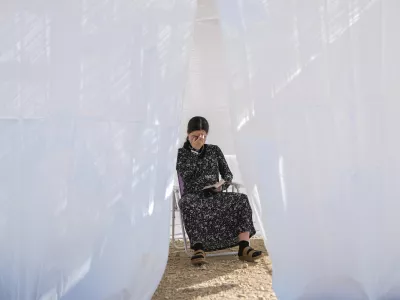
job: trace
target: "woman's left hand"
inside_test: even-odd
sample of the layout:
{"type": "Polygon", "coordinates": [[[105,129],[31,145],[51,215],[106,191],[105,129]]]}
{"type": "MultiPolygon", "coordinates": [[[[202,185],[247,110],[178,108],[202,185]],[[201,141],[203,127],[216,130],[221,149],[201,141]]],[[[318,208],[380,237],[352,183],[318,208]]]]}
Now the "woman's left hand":
{"type": "Polygon", "coordinates": [[[214,187],[213,192],[222,192],[222,186],[221,186],[217,188],[215,188],[214,187]]]}

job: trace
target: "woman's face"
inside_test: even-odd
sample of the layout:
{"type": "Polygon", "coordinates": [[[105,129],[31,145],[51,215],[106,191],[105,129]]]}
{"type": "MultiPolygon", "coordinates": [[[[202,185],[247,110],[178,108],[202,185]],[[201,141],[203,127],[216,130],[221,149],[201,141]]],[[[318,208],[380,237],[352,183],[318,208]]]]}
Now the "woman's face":
{"type": "Polygon", "coordinates": [[[205,141],[207,136],[207,135],[206,131],[202,130],[196,130],[198,131],[194,131],[188,134],[189,141],[192,143],[195,142],[200,139],[205,141]]]}

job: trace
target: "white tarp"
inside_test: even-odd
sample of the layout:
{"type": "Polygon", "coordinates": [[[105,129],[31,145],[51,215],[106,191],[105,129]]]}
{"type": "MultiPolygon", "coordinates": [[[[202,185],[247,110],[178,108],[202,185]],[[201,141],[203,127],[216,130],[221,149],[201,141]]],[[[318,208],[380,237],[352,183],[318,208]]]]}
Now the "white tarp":
{"type": "Polygon", "coordinates": [[[397,81],[400,64],[400,21],[398,17],[400,2],[395,0],[335,1],[300,0],[250,1],[219,0],[221,19],[226,45],[229,69],[231,120],[235,130],[236,152],[246,187],[261,198],[262,219],[273,264],[273,283],[279,300],[309,299],[328,300],[400,299],[400,228],[399,224],[400,196],[400,144],[398,136],[400,108],[400,86],[397,81]]]}
{"type": "Polygon", "coordinates": [[[181,126],[182,130],[181,138],[183,142],[186,132],[187,123],[192,116],[204,116],[209,122],[210,126],[210,130],[207,142],[213,144],[218,144],[226,156],[235,154],[230,118],[228,95],[228,85],[222,34],[220,26],[216,0],[201,0],[198,4],[194,30],[192,51],[190,57],[190,62],[186,80],[185,93],[181,126]]]}
{"type": "Polygon", "coordinates": [[[54,300],[59,299],[76,300],[149,299],[156,288],[165,268],[168,252],[170,195],[172,188],[183,91],[196,3],[191,0],[168,1],[126,0],[102,1],[67,0],[63,1],[37,0],[21,0],[0,2],[0,300],[54,300]]]}
{"type": "Polygon", "coordinates": [[[400,2],[393,0],[297,0],[218,0],[222,26],[221,32],[215,0],[200,0],[189,75],[185,74],[196,3],[190,0],[135,0],[91,1],[7,0],[0,4],[0,299],[14,300],[149,299],[158,284],[165,266],[168,247],[170,207],[168,200],[172,187],[177,140],[183,138],[187,119],[194,115],[205,115],[211,122],[210,142],[219,144],[226,154],[237,156],[243,181],[255,204],[255,213],[261,215],[274,270],[274,288],[280,300],[308,299],[365,299],[396,300],[400,298],[400,228],[398,219],[400,187],[400,144],[398,140],[400,88],[397,84],[400,47],[398,30],[400,2]]]}

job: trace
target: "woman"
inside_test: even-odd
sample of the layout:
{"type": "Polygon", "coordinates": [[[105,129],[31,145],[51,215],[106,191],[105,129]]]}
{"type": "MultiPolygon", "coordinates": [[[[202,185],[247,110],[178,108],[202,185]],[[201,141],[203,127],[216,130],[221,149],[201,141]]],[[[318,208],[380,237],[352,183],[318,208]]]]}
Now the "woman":
{"type": "Polygon", "coordinates": [[[252,211],[247,196],[239,193],[221,193],[228,188],[233,177],[222,152],[218,146],[205,143],[209,128],[207,120],[202,117],[194,117],[188,122],[187,139],[183,147],[179,149],[177,160],[177,171],[183,183],[183,194],[179,203],[185,226],[194,254],[191,259],[192,264],[198,265],[205,263],[205,251],[213,251],[228,248],[239,245],[238,255],[240,260],[249,261],[255,261],[263,256],[263,252],[252,249],[249,245],[249,238],[255,234],[255,230],[252,220],[252,211]],[[207,190],[202,190],[207,186],[213,185],[219,181],[219,174],[225,182],[221,187],[207,190]]]}

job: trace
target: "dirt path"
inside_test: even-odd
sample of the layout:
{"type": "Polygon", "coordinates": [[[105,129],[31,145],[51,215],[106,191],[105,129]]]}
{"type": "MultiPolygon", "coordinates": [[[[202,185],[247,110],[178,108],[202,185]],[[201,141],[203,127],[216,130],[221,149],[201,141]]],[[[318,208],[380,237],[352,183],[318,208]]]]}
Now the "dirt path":
{"type": "MultiPolygon", "coordinates": [[[[244,263],[238,260],[237,256],[233,256],[221,258],[208,258],[208,264],[201,267],[195,267],[190,264],[190,260],[183,251],[178,251],[171,247],[170,248],[168,264],[162,280],[152,299],[157,300],[165,299],[176,300],[183,299],[187,300],[202,299],[255,299],[276,300],[272,287],[272,271],[269,257],[264,257],[257,263],[244,263]]],[[[262,239],[252,239],[252,247],[258,249],[265,249],[262,239]]]]}

